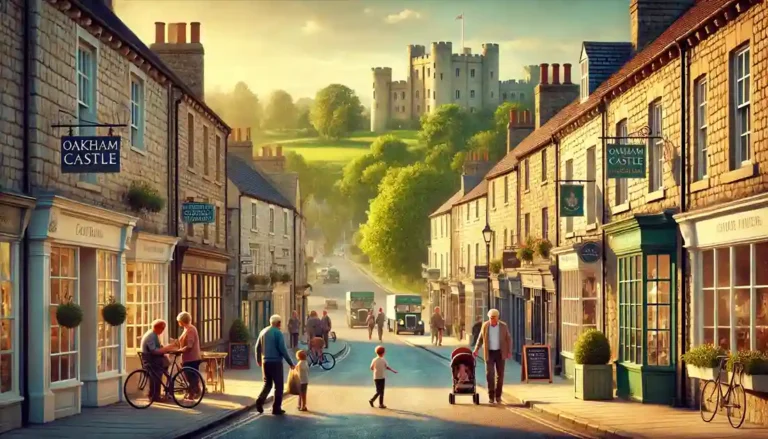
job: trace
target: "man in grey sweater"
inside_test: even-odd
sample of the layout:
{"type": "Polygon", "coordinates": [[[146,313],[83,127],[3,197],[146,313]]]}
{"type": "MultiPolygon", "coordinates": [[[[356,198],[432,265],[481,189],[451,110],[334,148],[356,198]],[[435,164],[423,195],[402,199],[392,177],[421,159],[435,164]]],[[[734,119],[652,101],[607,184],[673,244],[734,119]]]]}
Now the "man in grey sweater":
{"type": "Polygon", "coordinates": [[[284,386],[282,361],[285,360],[292,370],[295,366],[286,349],[284,337],[281,331],[281,317],[273,314],[270,318],[270,326],[261,331],[255,347],[255,352],[257,363],[262,369],[264,385],[260,394],[256,401],[256,408],[259,413],[263,413],[263,405],[273,386],[275,387],[274,400],[271,412],[275,415],[282,415],[286,412],[281,408],[284,386]]]}

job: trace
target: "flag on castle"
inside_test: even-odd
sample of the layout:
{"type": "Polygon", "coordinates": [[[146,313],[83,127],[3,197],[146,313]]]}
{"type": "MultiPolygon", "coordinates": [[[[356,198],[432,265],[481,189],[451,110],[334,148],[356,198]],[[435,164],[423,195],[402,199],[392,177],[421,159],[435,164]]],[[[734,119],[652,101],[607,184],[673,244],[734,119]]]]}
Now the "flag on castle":
{"type": "Polygon", "coordinates": [[[463,12],[462,14],[458,15],[455,20],[463,20],[464,16],[463,12]]]}

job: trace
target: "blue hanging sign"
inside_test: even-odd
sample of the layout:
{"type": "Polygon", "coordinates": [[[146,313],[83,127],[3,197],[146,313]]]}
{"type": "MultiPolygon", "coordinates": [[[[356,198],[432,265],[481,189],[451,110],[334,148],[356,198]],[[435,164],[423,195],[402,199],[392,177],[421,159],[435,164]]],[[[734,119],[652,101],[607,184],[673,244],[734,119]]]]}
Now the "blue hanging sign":
{"type": "Polygon", "coordinates": [[[207,203],[192,202],[182,203],[182,221],[185,223],[190,223],[194,224],[199,223],[215,223],[215,206],[207,203]]]}
{"type": "Polygon", "coordinates": [[[120,173],[120,157],[121,137],[117,136],[63,136],[61,140],[61,173],[120,173]]]}

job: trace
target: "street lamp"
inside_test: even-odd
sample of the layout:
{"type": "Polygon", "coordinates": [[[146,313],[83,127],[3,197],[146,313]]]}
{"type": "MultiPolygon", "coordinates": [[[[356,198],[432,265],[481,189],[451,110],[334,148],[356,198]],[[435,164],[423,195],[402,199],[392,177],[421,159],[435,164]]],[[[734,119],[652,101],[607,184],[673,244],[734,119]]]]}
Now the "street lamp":
{"type": "Polygon", "coordinates": [[[486,257],[487,279],[487,289],[488,309],[490,312],[491,306],[491,284],[490,261],[490,244],[492,237],[493,231],[487,222],[482,232],[483,236],[486,246],[486,257]]]}

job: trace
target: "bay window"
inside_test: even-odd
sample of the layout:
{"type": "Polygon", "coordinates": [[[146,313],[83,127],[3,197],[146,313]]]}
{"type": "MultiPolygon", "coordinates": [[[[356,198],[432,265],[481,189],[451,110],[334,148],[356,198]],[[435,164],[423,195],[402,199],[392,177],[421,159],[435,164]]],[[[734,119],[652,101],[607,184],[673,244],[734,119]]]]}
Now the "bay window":
{"type": "Polygon", "coordinates": [[[15,356],[18,349],[16,311],[18,307],[12,278],[14,267],[11,261],[11,244],[7,242],[0,242],[0,397],[15,390],[14,382],[17,375],[15,356]]]}
{"type": "Polygon", "coordinates": [[[97,251],[97,311],[98,315],[97,332],[97,372],[102,373],[117,370],[119,362],[118,357],[118,346],[117,329],[105,321],[102,315],[102,310],[119,292],[119,287],[118,257],[116,253],[103,251],[97,251]]]}
{"type": "Polygon", "coordinates": [[[78,362],[78,342],[76,329],[69,329],[58,325],[56,318],[56,310],[58,305],[72,301],[76,303],[79,301],[79,265],[77,260],[78,254],[77,248],[52,246],[50,260],[50,303],[49,307],[50,321],[50,383],[77,379],[79,375],[78,362]]]}
{"type": "Polygon", "coordinates": [[[126,327],[127,334],[126,341],[126,349],[137,351],[141,349],[140,341],[144,333],[151,329],[151,323],[157,319],[163,319],[165,315],[165,288],[167,274],[163,264],[128,261],[126,265],[126,306],[127,310],[126,327]]]}

